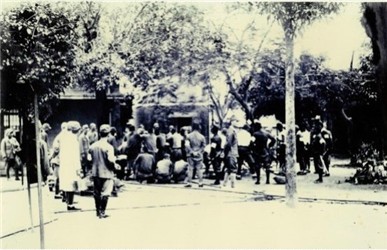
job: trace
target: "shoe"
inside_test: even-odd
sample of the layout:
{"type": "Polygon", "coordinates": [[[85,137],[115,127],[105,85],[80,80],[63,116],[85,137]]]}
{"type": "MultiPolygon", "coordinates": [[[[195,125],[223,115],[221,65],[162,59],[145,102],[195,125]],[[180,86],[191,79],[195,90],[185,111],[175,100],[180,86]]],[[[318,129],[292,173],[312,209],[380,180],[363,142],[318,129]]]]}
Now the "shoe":
{"type": "Polygon", "coordinates": [[[187,184],[183,187],[190,188],[193,186],[191,184],[187,184]]]}
{"type": "Polygon", "coordinates": [[[203,186],[203,184],[199,184],[199,188],[202,188],[203,186]]]}
{"type": "Polygon", "coordinates": [[[99,217],[101,219],[109,217],[109,215],[105,214],[106,213],[101,211],[99,217]]]}
{"type": "Polygon", "coordinates": [[[17,181],[18,181],[21,179],[19,178],[14,179],[17,181]]]}
{"type": "Polygon", "coordinates": [[[219,182],[218,180],[214,182],[213,185],[220,185],[220,180],[219,182]]]}
{"type": "Polygon", "coordinates": [[[56,195],[55,194],[54,199],[62,199],[62,196],[60,195],[56,195]]]}
{"type": "Polygon", "coordinates": [[[330,173],[326,173],[325,172],[324,177],[329,177],[330,175],[330,173]]]}
{"type": "Polygon", "coordinates": [[[78,208],[77,208],[73,206],[67,206],[67,210],[70,211],[78,211],[82,209],[78,208]]]}
{"type": "Polygon", "coordinates": [[[236,178],[236,180],[241,180],[242,179],[241,175],[237,175],[236,178]]]}
{"type": "Polygon", "coordinates": [[[268,181],[266,181],[266,184],[270,184],[270,182],[268,181]]]}
{"type": "Polygon", "coordinates": [[[319,184],[319,183],[323,183],[323,180],[318,179],[314,181],[314,183],[319,184]]]}
{"type": "Polygon", "coordinates": [[[259,185],[260,183],[261,182],[257,181],[256,180],[255,185],[259,185]]]}

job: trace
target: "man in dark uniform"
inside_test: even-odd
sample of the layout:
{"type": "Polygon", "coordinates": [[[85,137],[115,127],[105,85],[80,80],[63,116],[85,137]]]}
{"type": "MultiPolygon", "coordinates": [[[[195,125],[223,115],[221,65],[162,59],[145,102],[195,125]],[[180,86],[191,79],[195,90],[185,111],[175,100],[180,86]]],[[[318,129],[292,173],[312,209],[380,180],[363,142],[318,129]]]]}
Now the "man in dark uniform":
{"type": "Polygon", "coordinates": [[[141,151],[141,147],[142,139],[140,135],[135,131],[135,127],[133,124],[129,123],[127,125],[129,130],[129,134],[127,136],[126,142],[126,146],[124,150],[127,156],[127,167],[126,180],[127,178],[128,180],[132,173],[134,177],[136,175],[135,171],[134,162],[137,157],[141,151]]]}
{"type": "Polygon", "coordinates": [[[319,177],[315,182],[316,183],[323,183],[324,163],[323,156],[326,150],[326,142],[323,137],[322,132],[323,125],[321,121],[322,120],[315,119],[313,127],[313,131],[311,141],[311,148],[313,156],[314,164],[316,171],[317,172],[319,177]]]}
{"type": "Polygon", "coordinates": [[[253,155],[255,159],[257,178],[256,184],[260,184],[260,173],[262,167],[266,170],[266,184],[270,184],[270,155],[269,148],[273,147],[276,141],[274,137],[270,134],[262,129],[262,125],[258,122],[254,124],[253,145],[253,155]],[[271,142],[268,144],[268,140],[271,142]]]}
{"type": "Polygon", "coordinates": [[[110,131],[110,126],[106,124],[102,124],[100,128],[100,139],[92,145],[89,150],[92,160],[92,173],[94,185],[94,195],[96,211],[96,215],[100,218],[105,218],[109,216],[105,214],[105,212],[110,194],[113,190],[114,180],[113,182],[115,167],[115,160],[114,149],[112,145],[108,143],[108,135],[110,131]]]}
{"type": "Polygon", "coordinates": [[[221,139],[218,134],[220,128],[215,125],[211,128],[211,132],[213,135],[210,142],[211,142],[210,160],[212,164],[214,172],[215,172],[215,180],[214,185],[218,185],[220,184],[221,174],[221,155],[222,151],[221,144],[221,139]]]}

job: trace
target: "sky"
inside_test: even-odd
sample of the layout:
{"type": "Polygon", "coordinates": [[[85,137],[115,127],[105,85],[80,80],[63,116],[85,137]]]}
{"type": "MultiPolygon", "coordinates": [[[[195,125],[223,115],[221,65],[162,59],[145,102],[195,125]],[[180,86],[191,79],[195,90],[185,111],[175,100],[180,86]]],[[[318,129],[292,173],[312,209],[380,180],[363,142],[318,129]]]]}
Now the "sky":
{"type": "MultiPolygon", "coordinates": [[[[345,70],[349,68],[352,55],[354,52],[354,66],[356,67],[359,62],[359,55],[368,52],[361,46],[365,43],[369,42],[369,38],[367,37],[360,21],[362,15],[360,7],[360,3],[353,2],[351,3],[346,3],[339,13],[315,22],[306,28],[296,41],[295,48],[295,56],[297,57],[300,53],[305,52],[318,56],[324,56],[326,59],[325,66],[332,69],[341,70],[345,70]]],[[[255,19],[260,34],[266,32],[269,25],[266,16],[258,17],[255,15],[238,12],[234,12],[230,13],[226,11],[225,3],[217,1],[196,1],[194,4],[203,10],[206,14],[206,19],[218,25],[224,23],[231,28],[230,32],[236,37],[240,36],[248,23],[255,19]]],[[[283,39],[282,31],[279,25],[274,25],[271,29],[263,47],[270,47],[272,42],[279,41],[283,39]]],[[[6,11],[9,7],[17,5],[21,1],[0,0],[0,8],[6,11]]],[[[121,1],[115,1],[111,6],[120,6],[121,1]]],[[[256,41],[253,39],[251,43],[260,43],[256,41]]]]}
{"type": "MultiPolygon", "coordinates": [[[[354,52],[354,66],[357,66],[359,62],[358,58],[361,53],[369,53],[363,48],[363,44],[370,42],[361,23],[362,12],[360,3],[351,2],[353,3],[347,3],[343,6],[338,14],[334,14],[317,21],[306,27],[296,41],[295,46],[295,57],[299,56],[304,51],[316,56],[324,56],[326,59],[325,66],[332,69],[339,70],[345,70],[349,68],[352,55],[354,52]]],[[[224,23],[230,26],[234,33],[241,34],[247,25],[254,19],[261,34],[259,37],[268,30],[269,24],[266,16],[256,17],[251,14],[244,14],[238,13],[232,14],[222,11],[221,4],[217,3],[206,4],[202,3],[201,7],[207,10],[208,15],[208,19],[215,23],[220,24],[224,23]]],[[[280,26],[276,22],[271,29],[264,43],[264,47],[270,47],[272,42],[282,41],[283,37],[283,32],[280,26]]],[[[254,41],[256,44],[260,42],[260,37],[258,41],[254,41]]]]}

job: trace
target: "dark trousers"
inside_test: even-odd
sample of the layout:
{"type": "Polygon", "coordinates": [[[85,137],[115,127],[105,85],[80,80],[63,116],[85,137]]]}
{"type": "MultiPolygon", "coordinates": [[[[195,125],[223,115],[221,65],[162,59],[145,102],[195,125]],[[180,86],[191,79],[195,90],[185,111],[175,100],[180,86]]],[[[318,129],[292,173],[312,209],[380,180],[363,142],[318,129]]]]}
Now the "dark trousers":
{"type": "Polygon", "coordinates": [[[7,159],[6,162],[6,167],[7,165],[6,170],[7,177],[9,180],[10,176],[9,172],[12,167],[15,173],[15,179],[18,180],[19,180],[19,170],[17,164],[16,166],[16,162],[15,159],[7,159]]]}
{"type": "Polygon", "coordinates": [[[180,148],[173,148],[171,151],[171,161],[174,162],[178,161],[183,158],[182,149],[180,148]]]}
{"type": "Polygon", "coordinates": [[[74,192],[65,192],[66,198],[66,202],[68,206],[72,206],[74,201],[74,192]]]}
{"type": "Polygon", "coordinates": [[[101,216],[99,215],[104,214],[107,206],[109,196],[105,195],[102,195],[106,190],[103,189],[106,187],[105,182],[110,181],[110,179],[95,177],[93,178],[94,190],[94,197],[96,210],[97,216],[101,216]]]}
{"type": "Polygon", "coordinates": [[[329,172],[331,158],[331,154],[328,150],[323,156],[323,159],[327,172],[329,172]]]}
{"type": "Polygon", "coordinates": [[[222,179],[221,163],[222,161],[220,157],[215,157],[212,161],[212,165],[215,175],[215,184],[219,184],[221,179],[222,179]]]}
{"type": "Polygon", "coordinates": [[[316,171],[317,172],[319,176],[319,180],[322,180],[323,176],[324,167],[323,166],[323,156],[319,154],[314,154],[313,156],[314,164],[316,171]]]}
{"type": "Polygon", "coordinates": [[[86,155],[82,155],[81,158],[81,164],[83,175],[84,176],[86,176],[89,170],[90,169],[88,160],[87,159],[87,155],[85,154],[86,155]]]}
{"type": "Polygon", "coordinates": [[[248,165],[250,170],[250,174],[254,172],[254,160],[252,156],[250,148],[245,146],[239,146],[238,149],[238,153],[239,155],[238,160],[238,164],[237,175],[241,175],[242,166],[245,161],[248,165]]]}
{"type": "Polygon", "coordinates": [[[266,173],[266,183],[269,184],[270,182],[270,161],[269,156],[254,155],[255,163],[255,168],[257,176],[256,184],[259,184],[260,182],[260,176],[261,168],[265,169],[266,173]]]}
{"type": "Polygon", "coordinates": [[[301,172],[302,171],[307,171],[305,170],[309,169],[309,161],[310,161],[308,152],[304,145],[305,144],[300,144],[297,148],[297,160],[299,163],[301,172]]]}

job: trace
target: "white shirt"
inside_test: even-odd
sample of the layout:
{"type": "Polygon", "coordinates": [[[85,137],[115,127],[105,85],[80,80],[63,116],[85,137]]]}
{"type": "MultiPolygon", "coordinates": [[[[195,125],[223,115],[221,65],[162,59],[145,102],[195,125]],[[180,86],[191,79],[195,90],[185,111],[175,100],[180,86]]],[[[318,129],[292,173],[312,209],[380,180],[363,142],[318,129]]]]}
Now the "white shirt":
{"type": "Polygon", "coordinates": [[[241,129],[237,132],[237,136],[238,146],[243,146],[248,147],[250,144],[252,140],[252,136],[251,135],[248,131],[244,129],[241,129]]]}

